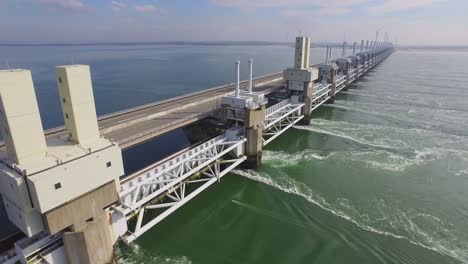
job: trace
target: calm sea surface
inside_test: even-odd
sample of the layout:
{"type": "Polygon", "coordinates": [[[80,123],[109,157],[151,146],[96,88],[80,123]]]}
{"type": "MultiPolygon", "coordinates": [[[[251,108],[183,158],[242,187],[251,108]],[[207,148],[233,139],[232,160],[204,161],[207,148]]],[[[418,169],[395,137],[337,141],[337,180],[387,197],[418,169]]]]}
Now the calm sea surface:
{"type": "MultiPolygon", "coordinates": [[[[398,51],[339,96],[335,104],[324,106],[314,113],[311,126],[298,126],[288,131],[268,146],[264,152],[264,162],[261,171],[236,171],[177,211],[130,246],[119,244],[117,253],[122,263],[404,263],[468,263],[468,66],[468,53],[445,51],[398,51]]],[[[292,64],[293,48],[284,46],[194,46],[133,45],[129,46],[21,47],[0,47],[0,64],[32,69],[44,126],[49,128],[63,124],[54,76],[54,66],[60,64],[79,63],[91,65],[98,113],[103,114],[187,93],[233,81],[233,60],[240,59],[243,63],[243,76],[246,77],[248,57],[254,58],[256,76],[279,71],[292,64]]],[[[323,61],[323,49],[312,49],[312,62],[323,61]]],[[[125,164],[138,163],[138,159],[149,159],[141,153],[125,164]]],[[[172,137],[181,142],[188,142],[182,132],[172,137]]],[[[171,144],[166,144],[160,152],[171,152],[171,144]]]]}

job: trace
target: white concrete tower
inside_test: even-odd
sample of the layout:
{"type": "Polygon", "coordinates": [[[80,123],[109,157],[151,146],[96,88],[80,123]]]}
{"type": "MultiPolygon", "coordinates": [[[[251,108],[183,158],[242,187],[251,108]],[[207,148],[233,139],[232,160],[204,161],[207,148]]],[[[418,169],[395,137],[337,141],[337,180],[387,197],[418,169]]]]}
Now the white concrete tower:
{"type": "Polygon", "coordinates": [[[28,187],[24,175],[30,172],[34,172],[34,166],[46,157],[47,148],[32,79],[31,72],[27,70],[15,69],[17,70],[6,70],[0,71],[0,130],[5,142],[6,150],[0,152],[0,190],[9,220],[17,226],[22,232],[28,236],[32,236],[38,233],[44,229],[43,223],[39,212],[35,210],[34,205],[30,199],[28,187]]]}
{"type": "MultiPolygon", "coordinates": [[[[318,69],[310,67],[310,38],[306,37],[296,37],[295,58],[294,68],[286,69],[283,73],[283,77],[286,82],[288,90],[294,95],[295,100],[299,100],[305,104],[302,110],[305,116],[304,120],[306,124],[310,121],[310,113],[312,108],[313,86],[314,81],[318,79],[318,69]]],[[[327,58],[328,56],[328,48],[327,50],[327,58]]]]}
{"type": "Polygon", "coordinates": [[[295,55],[294,68],[300,70],[307,69],[309,66],[309,62],[310,62],[309,58],[310,52],[310,38],[306,37],[297,37],[296,40],[295,51],[295,55]]]}
{"type": "Polygon", "coordinates": [[[46,143],[33,84],[32,79],[31,72],[26,70],[5,70],[0,72],[0,127],[5,143],[9,159],[14,163],[21,164],[29,159],[40,158],[44,157],[46,153],[46,143]]]}
{"type": "Polygon", "coordinates": [[[309,67],[310,61],[310,38],[306,37],[297,37],[296,39],[294,67],[290,69],[284,70],[284,78],[287,81],[288,89],[298,91],[304,91],[312,82],[318,78],[318,70],[309,67]]]}
{"type": "Polygon", "coordinates": [[[30,71],[21,70],[0,71],[0,127],[6,143],[6,151],[0,148],[0,190],[9,220],[13,223],[31,239],[20,243],[16,253],[24,256],[22,264],[28,261],[25,251],[30,253],[30,249],[23,249],[50,235],[61,237],[63,244],[57,246],[53,252],[49,251],[41,252],[44,256],[59,255],[70,263],[108,263],[113,255],[114,238],[110,228],[110,220],[106,208],[118,200],[119,179],[124,173],[121,151],[117,144],[100,137],[98,128],[89,68],[83,65],[57,66],[57,77],[67,133],[67,137],[52,137],[45,141],[30,71]]]}
{"type": "Polygon", "coordinates": [[[85,65],[72,65],[70,66],[60,66],[56,67],[56,74],[64,119],[70,141],[88,148],[94,142],[99,139],[99,132],[96,114],[90,71],[89,66],[85,65]]]}

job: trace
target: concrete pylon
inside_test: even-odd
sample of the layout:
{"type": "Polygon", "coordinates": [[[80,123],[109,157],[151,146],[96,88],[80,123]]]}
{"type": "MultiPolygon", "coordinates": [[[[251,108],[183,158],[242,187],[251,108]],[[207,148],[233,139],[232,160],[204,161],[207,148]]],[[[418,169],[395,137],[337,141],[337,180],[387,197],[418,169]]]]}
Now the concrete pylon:
{"type": "Polygon", "coordinates": [[[352,60],[349,58],[341,58],[336,61],[339,68],[340,73],[346,76],[345,83],[345,88],[342,88],[346,91],[348,89],[347,87],[351,81],[350,71],[352,60]]]}
{"type": "Polygon", "coordinates": [[[309,82],[305,87],[304,91],[303,92],[303,96],[302,100],[304,104],[302,111],[304,118],[300,122],[304,125],[310,125],[311,121],[311,117],[313,105],[313,101],[314,97],[313,96],[314,88],[314,84],[313,82],[309,82]]]}
{"type": "MultiPolygon", "coordinates": [[[[263,93],[251,92],[249,88],[249,92],[238,92],[234,95],[228,95],[223,97],[221,101],[222,117],[223,122],[232,124],[238,127],[238,122],[242,122],[245,130],[245,136],[246,140],[245,147],[245,154],[247,158],[246,162],[244,162],[245,167],[251,169],[258,169],[261,164],[263,141],[263,121],[265,120],[267,99],[263,93]]],[[[250,78],[249,82],[252,82],[252,60],[249,61],[250,78]]],[[[303,54],[298,53],[300,56],[296,58],[299,62],[303,63],[303,54]]],[[[238,76],[238,63],[236,63],[236,75],[238,76]]],[[[237,86],[239,86],[239,78],[237,78],[237,86]]],[[[308,43],[301,43],[302,47],[308,43]]]]}
{"type": "MultiPolygon", "coordinates": [[[[313,86],[314,81],[318,79],[318,70],[309,66],[310,58],[310,37],[297,37],[296,42],[296,48],[294,68],[286,69],[283,73],[287,88],[291,93],[295,95],[298,100],[303,102],[304,106],[302,110],[304,117],[301,121],[304,124],[310,124],[310,113],[312,108],[313,86]]],[[[327,47],[327,60],[329,55],[329,50],[327,47]]]]}
{"type": "Polygon", "coordinates": [[[348,90],[348,86],[351,82],[350,69],[351,63],[348,61],[347,60],[345,65],[344,72],[345,76],[346,74],[346,79],[345,83],[346,87],[344,89],[345,91],[348,90]]]}
{"type": "Polygon", "coordinates": [[[98,218],[88,222],[83,226],[73,232],[64,232],[63,237],[65,249],[67,256],[68,264],[88,264],[115,263],[114,250],[113,246],[114,244],[114,239],[111,232],[110,218],[107,214],[103,214],[98,218]]]}
{"type": "Polygon", "coordinates": [[[263,139],[262,141],[263,132],[263,128],[262,124],[265,119],[265,105],[262,105],[260,108],[254,109],[245,108],[245,119],[244,123],[246,139],[245,151],[247,158],[245,165],[246,168],[255,170],[259,169],[261,165],[263,145],[263,139]]]}
{"type": "Polygon", "coordinates": [[[8,142],[10,149],[5,153],[0,149],[0,192],[6,205],[8,218],[26,235],[33,240],[44,235],[62,234],[64,250],[55,249],[54,259],[68,259],[68,263],[113,263],[113,246],[115,242],[108,214],[104,209],[118,201],[119,179],[124,173],[121,149],[115,143],[100,136],[97,127],[97,120],[93,96],[89,67],[84,65],[70,65],[57,67],[57,78],[66,128],[70,136],[46,140],[43,133],[30,72],[23,70],[0,71],[0,131],[12,139],[8,142]]]}
{"type": "Polygon", "coordinates": [[[329,94],[330,98],[326,103],[328,103],[333,104],[335,101],[336,92],[337,74],[337,70],[335,69],[331,69],[330,72],[329,82],[331,85],[329,94]]]}
{"type": "Polygon", "coordinates": [[[5,142],[8,157],[12,163],[21,165],[31,160],[37,159],[45,156],[47,149],[36,97],[33,84],[31,72],[27,70],[16,69],[14,70],[0,70],[0,130],[5,142]]]}

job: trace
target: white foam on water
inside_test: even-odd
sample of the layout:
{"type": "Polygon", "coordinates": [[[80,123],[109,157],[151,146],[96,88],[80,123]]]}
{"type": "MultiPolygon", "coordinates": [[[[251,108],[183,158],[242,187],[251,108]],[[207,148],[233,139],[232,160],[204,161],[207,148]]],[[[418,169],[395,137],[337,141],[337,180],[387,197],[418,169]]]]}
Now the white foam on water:
{"type": "Polygon", "coordinates": [[[307,149],[302,151],[291,154],[284,151],[277,151],[263,150],[263,162],[267,163],[276,168],[289,167],[295,166],[302,162],[306,161],[315,160],[322,161],[327,160],[332,157],[335,153],[330,153],[326,155],[322,155],[311,150],[307,149]]]}
{"type": "Polygon", "coordinates": [[[468,264],[468,241],[459,241],[450,229],[442,223],[440,219],[434,216],[422,213],[406,213],[390,205],[385,204],[384,200],[375,200],[375,210],[382,213],[377,217],[372,217],[367,214],[362,213],[347,199],[343,198],[339,199],[333,204],[329,202],[306,185],[296,181],[286,175],[279,174],[275,174],[274,177],[264,173],[260,173],[250,170],[245,171],[241,170],[235,170],[234,173],[247,178],[270,186],[287,193],[299,196],[318,207],[352,223],[360,228],[370,232],[395,238],[405,240],[413,244],[453,258],[468,264]],[[430,229],[421,228],[420,219],[429,223],[430,229]],[[401,230],[407,234],[401,234],[401,230]]]}
{"type": "Polygon", "coordinates": [[[159,255],[149,252],[145,251],[135,242],[128,246],[128,252],[123,253],[119,245],[115,247],[115,252],[118,263],[125,264],[152,264],[156,263],[167,264],[192,264],[192,261],[188,257],[184,256],[167,256],[159,255]]]}
{"type": "Polygon", "coordinates": [[[402,172],[411,166],[430,161],[424,158],[414,159],[408,158],[394,153],[382,150],[347,151],[345,150],[331,152],[325,155],[317,153],[313,150],[307,149],[293,153],[289,153],[281,151],[264,151],[263,162],[274,168],[294,167],[303,162],[311,161],[322,162],[333,160],[349,164],[351,162],[363,167],[379,170],[385,170],[395,172],[402,172]]]}
{"type": "Polygon", "coordinates": [[[371,140],[367,140],[363,137],[359,138],[344,132],[337,131],[324,129],[319,127],[320,126],[294,126],[295,129],[304,130],[317,133],[330,135],[353,141],[362,145],[365,145],[373,147],[391,149],[399,149],[399,147],[386,144],[385,143],[390,141],[391,140],[382,139],[373,141],[371,140]]]}
{"type": "Polygon", "coordinates": [[[382,107],[382,104],[378,102],[372,102],[338,101],[332,105],[326,105],[329,107],[368,114],[382,118],[386,120],[392,120],[409,123],[415,126],[436,129],[440,129],[440,127],[453,127],[457,128],[461,131],[464,131],[465,124],[464,120],[468,119],[468,110],[463,108],[464,102],[454,103],[453,100],[446,102],[431,101],[429,106],[427,100],[420,102],[415,102],[416,98],[410,98],[409,104],[401,104],[401,100],[394,104],[387,104],[387,99],[385,99],[385,107],[382,107]],[[452,105],[456,105],[457,107],[451,109],[452,105]]]}
{"type": "Polygon", "coordinates": [[[332,121],[324,119],[313,119],[312,124],[308,126],[293,126],[297,129],[341,138],[345,140],[354,142],[366,147],[368,149],[352,151],[343,151],[335,153],[334,157],[339,157],[357,161],[356,157],[363,158],[369,158],[361,161],[368,167],[380,168],[393,171],[401,171],[410,166],[415,165],[424,164],[442,157],[456,158],[466,160],[468,160],[468,142],[468,138],[463,136],[449,135],[440,132],[417,128],[405,128],[372,124],[351,123],[343,121],[332,121]]]}

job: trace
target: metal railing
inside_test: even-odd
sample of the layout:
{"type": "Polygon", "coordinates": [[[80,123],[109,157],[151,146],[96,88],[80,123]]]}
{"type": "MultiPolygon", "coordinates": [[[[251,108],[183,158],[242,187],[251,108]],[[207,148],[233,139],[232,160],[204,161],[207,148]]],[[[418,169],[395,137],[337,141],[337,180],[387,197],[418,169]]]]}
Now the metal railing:
{"type": "Polygon", "coordinates": [[[263,132],[262,136],[263,145],[266,145],[279,136],[303,118],[302,111],[303,103],[292,103],[291,99],[287,99],[283,101],[266,109],[266,115],[265,119],[263,123],[263,132]]]}
{"type": "Polygon", "coordinates": [[[225,135],[220,135],[165,162],[145,169],[129,176],[130,180],[122,181],[120,189],[120,205],[113,209],[128,219],[138,216],[133,231],[127,230],[121,236],[125,243],[130,243],[136,239],[194,197],[214,183],[245,160],[243,148],[245,137],[232,138],[225,135]],[[144,221],[145,211],[163,208],[165,211],[148,221],[144,221]],[[195,186],[197,188],[187,188],[188,185],[195,186]],[[237,154],[232,157],[233,152],[237,154]]]}

